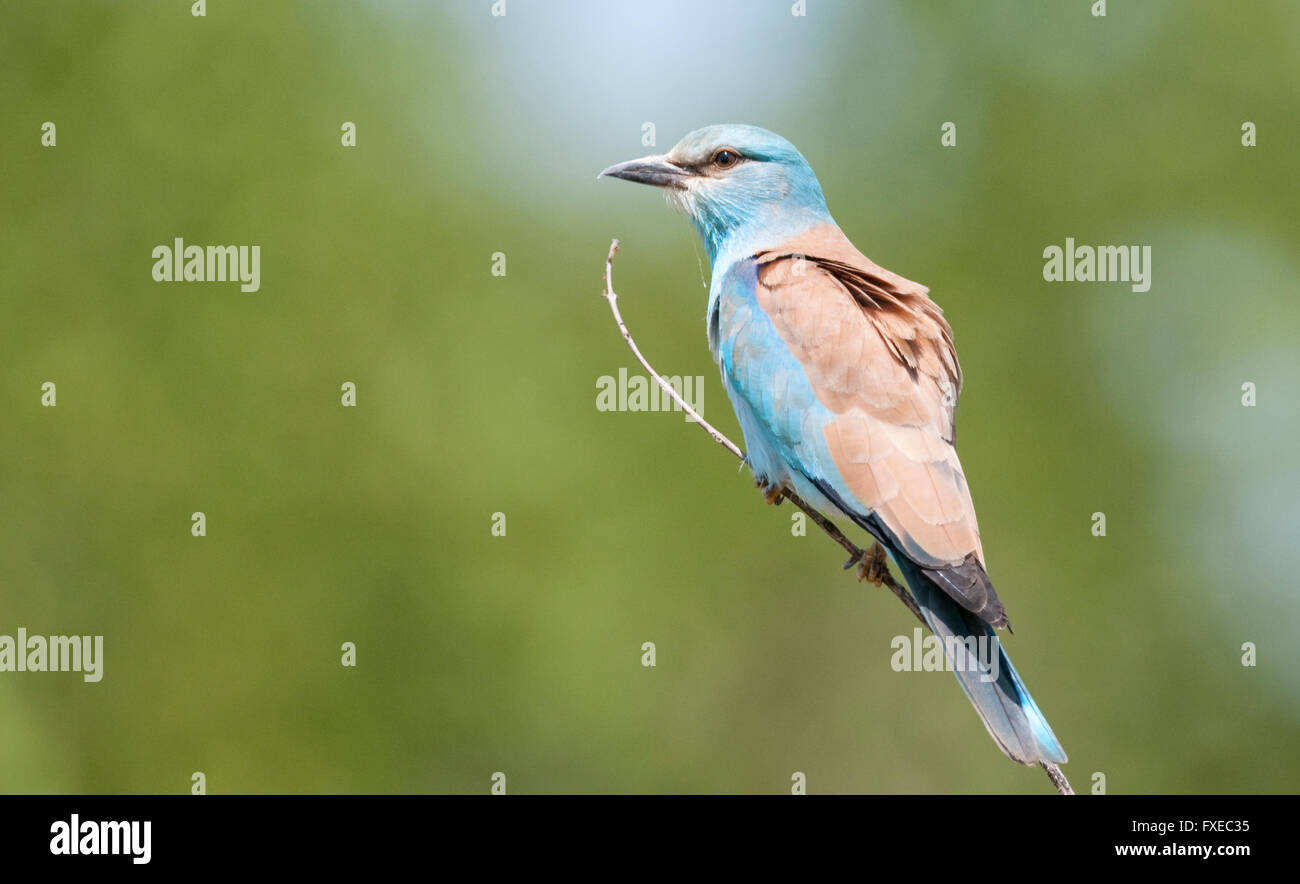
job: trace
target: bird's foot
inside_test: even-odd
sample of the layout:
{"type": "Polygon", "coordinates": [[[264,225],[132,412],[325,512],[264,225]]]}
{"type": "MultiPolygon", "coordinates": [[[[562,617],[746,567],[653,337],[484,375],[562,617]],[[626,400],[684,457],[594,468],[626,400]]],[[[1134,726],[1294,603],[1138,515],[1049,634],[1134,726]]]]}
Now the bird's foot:
{"type": "Polygon", "coordinates": [[[858,581],[868,581],[877,586],[881,586],[885,578],[889,574],[887,557],[883,547],[877,542],[872,545],[871,549],[864,554],[858,563],[858,581]]]}
{"type": "Polygon", "coordinates": [[[783,499],[785,487],[782,483],[769,483],[762,480],[757,480],[756,485],[760,490],[766,502],[770,505],[779,505],[783,499]]]}

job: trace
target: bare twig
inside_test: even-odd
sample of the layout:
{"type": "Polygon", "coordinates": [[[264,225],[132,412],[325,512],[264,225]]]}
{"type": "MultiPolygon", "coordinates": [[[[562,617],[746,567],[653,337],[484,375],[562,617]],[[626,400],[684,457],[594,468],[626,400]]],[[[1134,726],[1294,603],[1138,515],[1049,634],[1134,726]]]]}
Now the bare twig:
{"type": "Polygon", "coordinates": [[[1076,795],[1065,775],[1056,764],[1045,762],[1039,762],[1040,766],[1044,769],[1054,786],[1061,795],[1076,795]]]}
{"type": "MultiPolygon", "coordinates": [[[[613,239],[606,262],[604,297],[608,301],[618,327],[634,356],[665,392],[670,397],[717,442],[743,462],[746,456],[741,449],[699,415],[664,378],[655,371],[636,345],[620,313],[612,283],[612,261],[620,245],[618,239],[613,239]]],[[[844,565],[845,570],[865,560],[869,552],[857,546],[832,522],[801,499],[790,489],[784,488],[780,496],[788,500],[815,522],[823,531],[850,554],[850,560],[844,565]]],[[[889,573],[881,575],[882,581],[912,612],[923,625],[928,625],[911,595],[889,573]]]]}
{"type": "Polygon", "coordinates": [[[696,422],[718,443],[722,445],[743,461],[745,457],[743,451],[709,423],[681,397],[679,393],[653,369],[639,350],[625,324],[617,307],[617,295],[613,292],[612,279],[612,261],[619,248],[620,242],[615,238],[611,243],[606,265],[606,285],[602,294],[608,301],[620,332],[636,358],[668,395],[696,422]]]}
{"type": "MultiPolygon", "coordinates": [[[[612,263],[621,243],[615,238],[611,243],[605,266],[605,284],[602,295],[607,301],[620,332],[635,357],[666,394],[709,434],[712,439],[745,463],[746,456],[739,447],[709,423],[683,399],[676,389],[657,373],[640,351],[630,333],[617,306],[617,296],[612,285],[612,263]]],[[[789,488],[783,488],[774,502],[784,499],[788,500],[811,519],[833,540],[851,555],[844,566],[845,570],[864,562],[876,550],[863,550],[855,544],[831,521],[804,501],[789,488]]],[[[913,614],[924,625],[929,626],[911,595],[887,570],[882,574],[878,574],[881,584],[888,588],[913,614]]],[[[1045,762],[1039,762],[1059,793],[1071,795],[1075,794],[1068,781],[1057,765],[1045,762]]]]}

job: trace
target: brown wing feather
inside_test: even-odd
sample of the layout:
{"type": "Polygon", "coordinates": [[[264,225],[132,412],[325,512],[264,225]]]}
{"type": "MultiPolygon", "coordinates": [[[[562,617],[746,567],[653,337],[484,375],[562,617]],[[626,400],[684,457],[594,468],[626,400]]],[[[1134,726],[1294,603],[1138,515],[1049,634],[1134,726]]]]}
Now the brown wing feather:
{"type": "MultiPolygon", "coordinates": [[[[871,263],[831,224],[786,242],[781,248],[758,254],[758,301],[791,351],[806,370],[818,399],[838,417],[824,428],[829,451],[850,491],[898,538],[903,552],[926,568],[959,569],[973,555],[983,569],[983,555],[974,508],[953,443],[955,408],[962,380],[950,328],[925,287],[871,263]]],[[[978,611],[980,586],[971,586],[966,593],[978,611]]]]}

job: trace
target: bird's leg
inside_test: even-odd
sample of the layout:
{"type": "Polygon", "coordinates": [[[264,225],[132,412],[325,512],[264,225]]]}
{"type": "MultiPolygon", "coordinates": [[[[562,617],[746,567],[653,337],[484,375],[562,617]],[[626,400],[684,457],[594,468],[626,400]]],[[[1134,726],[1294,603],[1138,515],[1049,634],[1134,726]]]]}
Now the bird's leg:
{"type": "Polygon", "coordinates": [[[874,542],[870,550],[866,552],[858,563],[858,581],[868,581],[877,586],[881,586],[889,574],[886,554],[880,543],[874,542]]]}
{"type": "Polygon", "coordinates": [[[770,483],[763,479],[756,479],[756,485],[760,490],[766,502],[770,505],[779,505],[782,501],[785,488],[784,483],[770,483]]]}

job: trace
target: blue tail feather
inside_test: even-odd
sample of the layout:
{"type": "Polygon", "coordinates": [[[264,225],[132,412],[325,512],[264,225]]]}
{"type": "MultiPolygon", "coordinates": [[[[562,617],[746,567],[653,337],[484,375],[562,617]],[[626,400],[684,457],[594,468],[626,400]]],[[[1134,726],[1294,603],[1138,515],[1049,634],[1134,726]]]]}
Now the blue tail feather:
{"type": "Polygon", "coordinates": [[[999,747],[1012,760],[1028,765],[1044,762],[1059,764],[1067,761],[1067,756],[1048,723],[1032,698],[990,625],[949,597],[913,564],[900,556],[896,560],[916,601],[932,631],[945,645],[945,651],[961,686],[999,747]],[[965,640],[969,638],[984,639],[983,645],[990,653],[966,654],[965,640]],[[993,647],[998,653],[996,679],[990,666],[993,647]],[[958,660],[952,659],[956,647],[958,660]]]}

